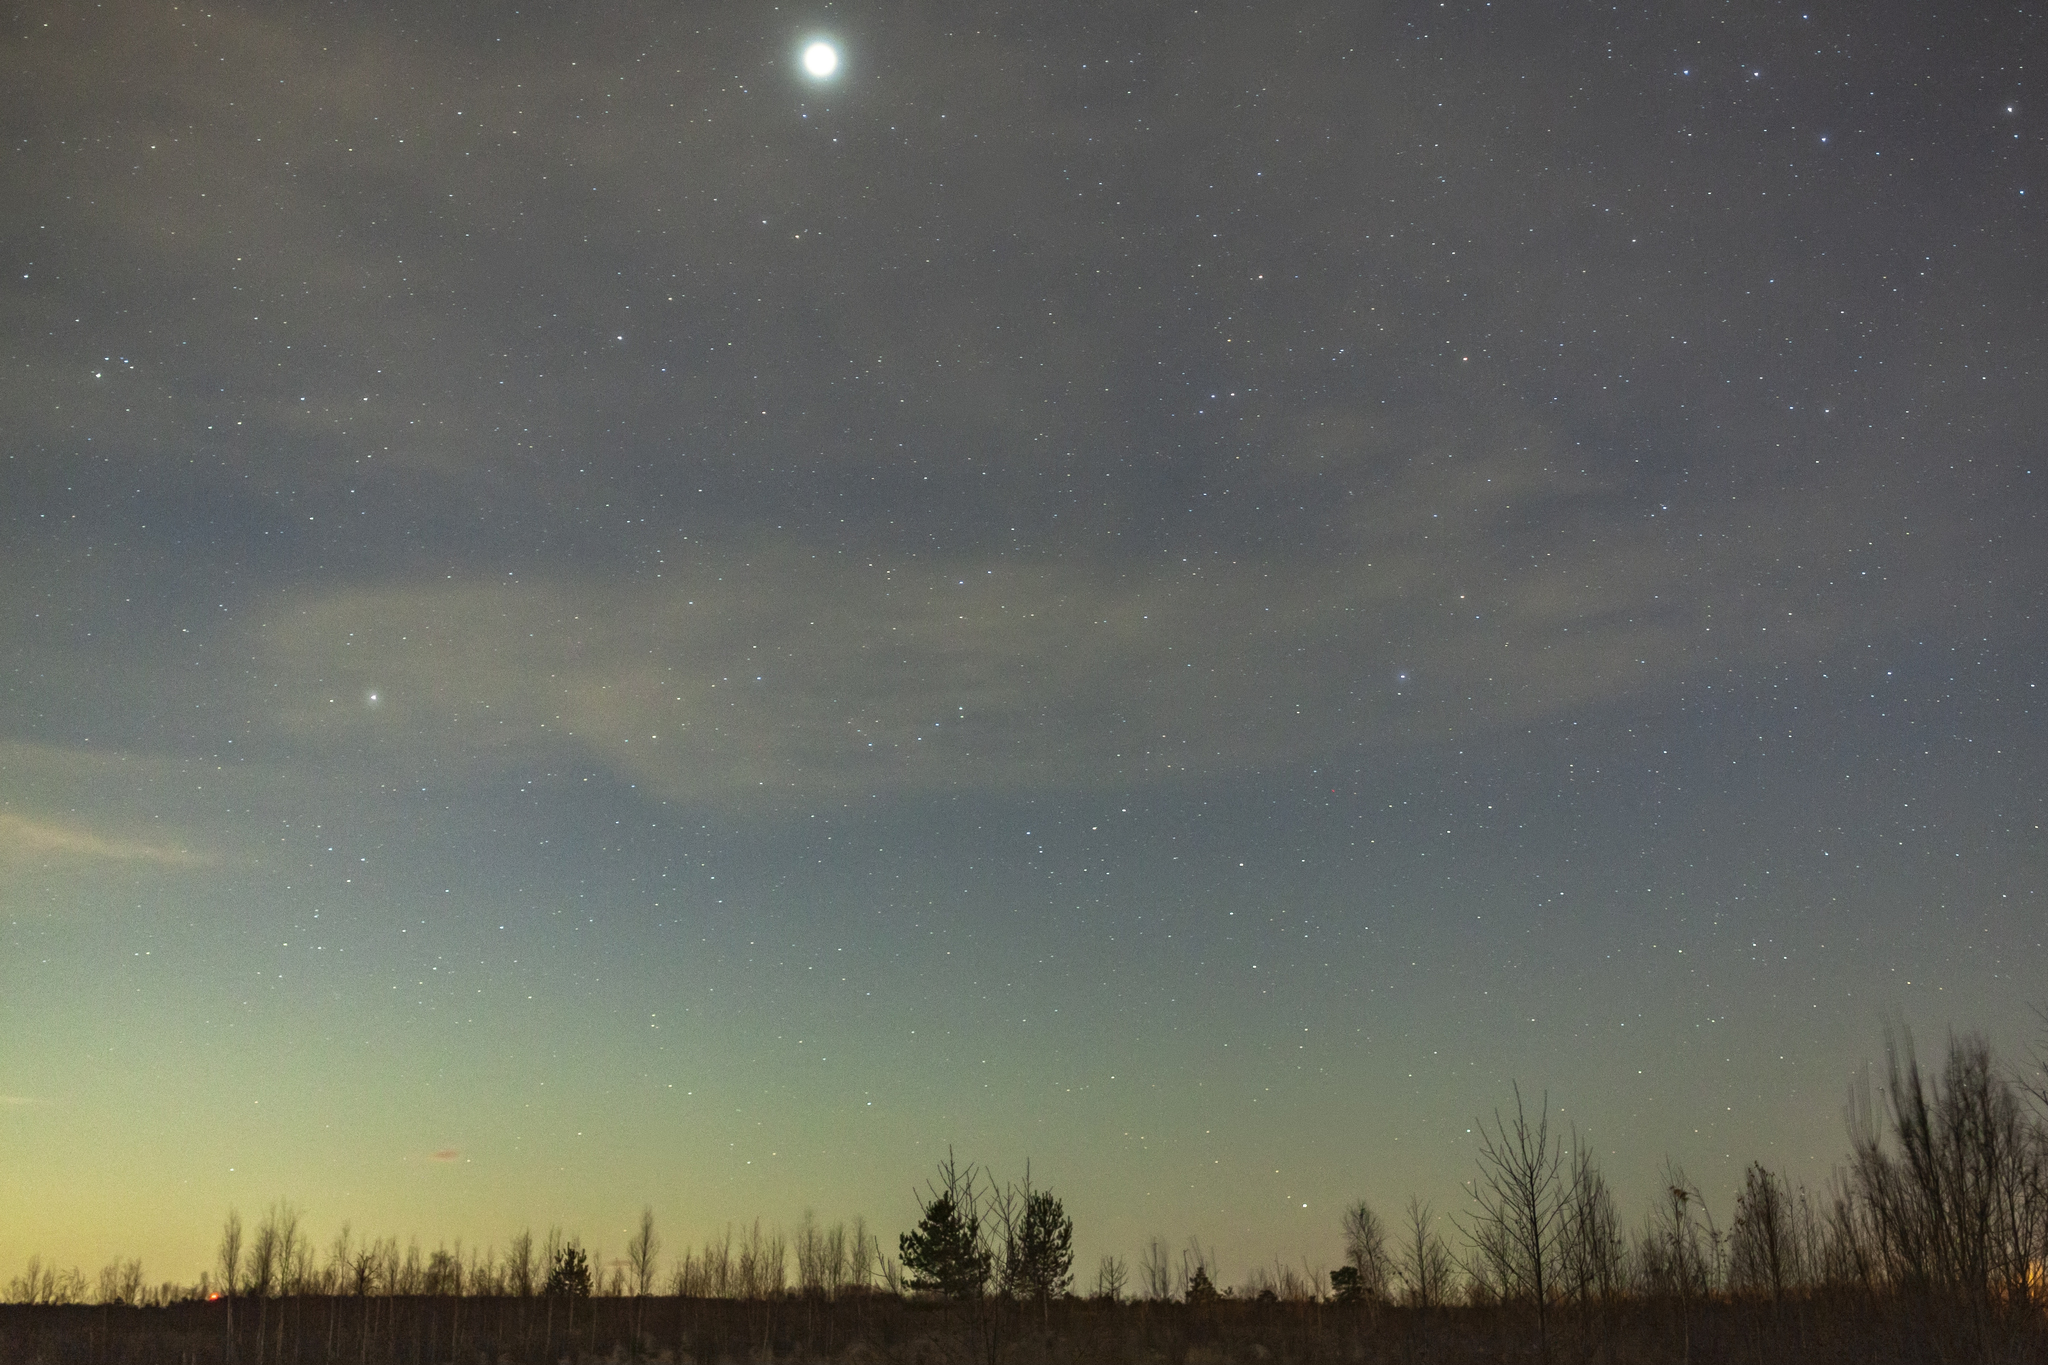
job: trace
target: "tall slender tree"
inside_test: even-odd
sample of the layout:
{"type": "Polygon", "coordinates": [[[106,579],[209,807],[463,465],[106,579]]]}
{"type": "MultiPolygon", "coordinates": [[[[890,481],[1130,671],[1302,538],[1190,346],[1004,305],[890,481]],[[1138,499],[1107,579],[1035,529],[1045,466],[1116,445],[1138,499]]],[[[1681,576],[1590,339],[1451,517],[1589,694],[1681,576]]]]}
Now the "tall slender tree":
{"type": "Polygon", "coordinates": [[[644,1206],[636,1232],[628,1242],[626,1256],[631,1275],[633,1293],[637,1297],[645,1297],[652,1292],[657,1269],[661,1242],[655,1231],[654,1217],[650,1206],[644,1206]]]}
{"type": "Polygon", "coordinates": [[[242,1281],[243,1227],[238,1211],[231,1208],[224,1224],[216,1255],[216,1264],[220,1274],[221,1294],[231,1300],[240,1292],[242,1281]]]}
{"type": "Polygon", "coordinates": [[[1549,1128],[1546,1092],[1537,1119],[1530,1120],[1518,1084],[1513,1088],[1517,1114],[1511,1125],[1497,1108],[1491,1130],[1480,1122],[1479,1178],[1473,1188],[1477,1208],[1468,1234],[1484,1271],[1506,1298],[1531,1304],[1536,1314],[1539,1358],[1548,1359],[1550,1302],[1556,1288],[1560,1237],[1565,1215],[1562,1174],[1563,1155],[1549,1128]]]}
{"type": "Polygon", "coordinates": [[[1387,1250],[1384,1224],[1366,1201],[1359,1199],[1344,1210],[1341,1221],[1347,1266],[1353,1273],[1347,1280],[1349,1292],[1356,1301],[1375,1305],[1385,1299],[1392,1269],[1391,1259],[1387,1250]]]}
{"type": "Polygon", "coordinates": [[[1450,1249],[1435,1228],[1435,1213],[1430,1205],[1411,1196],[1407,1209],[1407,1225],[1399,1272],[1404,1285],[1406,1302],[1413,1308],[1428,1310],[1443,1306],[1449,1300],[1456,1264],[1450,1249]]]}

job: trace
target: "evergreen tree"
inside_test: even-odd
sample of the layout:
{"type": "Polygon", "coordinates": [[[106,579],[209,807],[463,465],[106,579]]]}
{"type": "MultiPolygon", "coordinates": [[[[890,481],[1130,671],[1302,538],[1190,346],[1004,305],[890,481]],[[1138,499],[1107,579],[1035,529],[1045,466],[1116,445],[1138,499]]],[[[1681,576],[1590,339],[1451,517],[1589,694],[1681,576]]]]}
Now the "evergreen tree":
{"type": "Polygon", "coordinates": [[[994,1268],[994,1253],[985,1245],[981,1222],[981,1200],[975,1166],[960,1170],[950,1149],[946,1158],[938,1167],[936,1179],[927,1184],[928,1197],[919,1196],[921,1216],[918,1228],[899,1237],[900,1258],[912,1289],[934,1291],[959,1300],[978,1298],[986,1289],[994,1268]]]}
{"type": "Polygon", "coordinates": [[[1060,1200],[1048,1191],[1029,1192],[1006,1259],[1006,1278],[1013,1293],[1036,1300],[1044,1313],[1052,1296],[1067,1292],[1072,1285],[1073,1243],[1073,1221],[1065,1213],[1060,1200]]]}
{"type": "Polygon", "coordinates": [[[559,1249],[542,1292],[551,1297],[588,1298],[592,1292],[592,1278],[587,1256],[580,1246],[572,1243],[559,1249]]]}
{"type": "Polygon", "coordinates": [[[981,1244],[979,1217],[970,1193],[965,1199],[955,1190],[940,1190],[924,1207],[917,1230],[900,1235],[899,1248],[903,1266],[909,1272],[912,1289],[932,1290],[961,1301],[978,1297],[984,1291],[993,1268],[993,1254],[981,1244]]]}

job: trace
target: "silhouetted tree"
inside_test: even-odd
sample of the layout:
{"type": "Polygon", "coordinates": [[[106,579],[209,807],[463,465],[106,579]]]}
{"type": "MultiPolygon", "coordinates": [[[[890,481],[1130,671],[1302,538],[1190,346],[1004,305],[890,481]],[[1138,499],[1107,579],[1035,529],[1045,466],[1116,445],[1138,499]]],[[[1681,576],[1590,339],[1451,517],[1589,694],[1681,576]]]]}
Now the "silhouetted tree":
{"type": "Polygon", "coordinates": [[[242,1283],[241,1274],[243,1247],[243,1228],[238,1212],[231,1208],[225,1221],[217,1252],[216,1263],[220,1273],[221,1293],[231,1300],[240,1293],[242,1283]]]}
{"type": "Polygon", "coordinates": [[[757,1218],[739,1241],[732,1269],[732,1296],[747,1299],[767,1298],[782,1292],[786,1284],[787,1268],[787,1243],[779,1230],[765,1235],[757,1218]]]}
{"type": "Polygon", "coordinates": [[[75,1267],[67,1271],[60,1271],[54,1262],[46,1263],[38,1256],[31,1255],[23,1274],[10,1281],[5,1295],[8,1300],[22,1304],[57,1305],[83,1302],[87,1297],[88,1287],[85,1275],[75,1267]]]}
{"type": "Polygon", "coordinates": [[[1012,1293],[1038,1301],[1043,1321],[1049,1324],[1049,1301],[1052,1296],[1065,1293],[1072,1285],[1073,1243],[1073,1223],[1057,1197],[1046,1191],[1027,1191],[1022,1201],[1022,1214],[1005,1256],[1005,1277],[1012,1293]]]}
{"type": "Polygon", "coordinates": [[[1480,1176],[1473,1188],[1478,1207],[1469,1234],[1484,1274],[1504,1298],[1529,1302],[1536,1310],[1539,1356],[1548,1358],[1550,1303],[1558,1270],[1559,1241],[1565,1214],[1561,1174],[1563,1155],[1549,1131],[1546,1092],[1538,1120],[1530,1121],[1516,1084],[1516,1121],[1509,1126],[1498,1109],[1491,1131],[1481,1122],[1480,1176]]]}
{"type": "Polygon", "coordinates": [[[1141,1291],[1145,1298],[1155,1301],[1164,1301],[1171,1297],[1172,1266],[1169,1248],[1162,1237],[1153,1235],[1141,1253],[1140,1265],[1141,1291]]]}
{"type": "Polygon", "coordinates": [[[1196,1237],[1191,1236],[1181,1254],[1180,1277],[1182,1297],[1191,1303],[1208,1302],[1220,1296],[1213,1273],[1215,1262],[1211,1251],[1203,1246],[1196,1237]]]}
{"type": "Polygon", "coordinates": [[[428,1296],[452,1296],[460,1294],[462,1285],[462,1268],[458,1257],[444,1247],[433,1251],[427,1259],[421,1289],[428,1296]]]}
{"type": "Polygon", "coordinates": [[[1678,1314],[1681,1358],[1690,1359],[1693,1306],[1716,1288],[1719,1237],[1700,1193],[1690,1184],[1681,1167],[1667,1160],[1664,1179],[1666,1195],[1662,1208],[1648,1220],[1637,1247],[1640,1289],[1653,1297],[1664,1297],[1675,1303],[1678,1314]]]}
{"type": "Polygon", "coordinates": [[[542,1292],[549,1297],[588,1298],[592,1293],[592,1280],[588,1257],[579,1244],[571,1240],[557,1250],[542,1292]]]}
{"type": "Polygon", "coordinates": [[[1852,1137],[1855,1144],[1855,1203],[1862,1212],[1879,1279],[1911,1294],[1926,1296],[1948,1319],[1944,1329],[1966,1352],[1988,1349],[1987,1330],[2007,1305],[2025,1303],[2037,1292],[2032,1283],[2048,1244],[2048,1138],[2022,1107],[2018,1088],[1995,1067],[1988,1044],[1976,1034],[1951,1039],[1942,1076],[1932,1084],[1921,1075],[1910,1034],[1903,1027],[1887,1028],[1889,1131],[1897,1152],[1886,1151],[1872,1106],[1851,1091],[1852,1137]]]}
{"type": "Polygon", "coordinates": [[[836,1222],[824,1234],[821,1240],[818,1257],[821,1284],[827,1298],[835,1298],[846,1282],[849,1271],[846,1227],[843,1222],[836,1222]]]}
{"type": "Polygon", "coordinates": [[[1456,1263],[1449,1248],[1434,1228],[1435,1215],[1430,1205],[1411,1196],[1407,1209],[1407,1227],[1399,1269],[1405,1300],[1412,1307],[1426,1310],[1444,1306],[1450,1299],[1456,1263]]]}
{"type": "Polygon", "coordinates": [[[1354,1272],[1348,1281],[1352,1301],[1374,1303],[1385,1299],[1392,1266],[1387,1250],[1384,1225],[1366,1201],[1360,1199],[1344,1210],[1341,1220],[1347,1266],[1354,1272]]]}
{"type": "Polygon", "coordinates": [[[251,1238],[248,1253],[246,1284],[249,1295],[261,1299],[273,1293],[276,1286],[278,1253],[277,1230],[271,1217],[267,1215],[257,1226],[251,1238]]]}
{"type": "Polygon", "coordinates": [[[1583,1323],[1597,1306],[1609,1306],[1624,1290],[1627,1270],[1627,1247],[1617,1206],[1589,1148],[1574,1130],[1571,1140],[1571,1152],[1560,1239],[1560,1287],[1576,1304],[1583,1323]]]}
{"type": "Polygon", "coordinates": [[[1802,1263],[1804,1259],[1791,1209],[1791,1202],[1782,1179],[1758,1163],[1752,1163],[1745,1172],[1743,1191],[1738,1194],[1735,1215],[1730,1231],[1730,1286],[1735,1290],[1768,1294],[1774,1304],[1781,1305],[1788,1289],[1799,1287],[1803,1280],[1802,1263]]]}
{"type": "Polygon", "coordinates": [[[627,1259],[631,1274],[633,1293],[643,1298],[652,1292],[661,1242],[655,1233],[651,1205],[643,1208],[637,1233],[628,1241],[627,1259]]]}
{"type": "Polygon", "coordinates": [[[883,1260],[877,1237],[869,1231],[864,1216],[856,1215],[850,1230],[847,1269],[848,1283],[857,1289],[870,1288],[883,1260]]]}
{"type": "Polygon", "coordinates": [[[913,1289],[935,1291],[955,1300],[980,1298],[987,1286],[993,1269],[994,1254],[983,1244],[976,1168],[960,1169],[950,1151],[924,1195],[919,1198],[921,1212],[918,1228],[899,1237],[900,1256],[913,1289]]]}
{"type": "Polygon", "coordinates": [[[534,1247],[530,1230],[523,1229],[510,1240],[504,1263],[506,1292],[521,1297],[529,1297],[534,1293],[535,1283],[534,1247]]]}
{"type": "Polygon", "coordinates": [[[797,1281],[799,1292],[807,1295],[824,1296],[827,1292],[826,1282],[827,1236],[819,1225],[813,1210],[806,1208],[799,1223],[795,1241],[797,1268],[797,1281]]]}

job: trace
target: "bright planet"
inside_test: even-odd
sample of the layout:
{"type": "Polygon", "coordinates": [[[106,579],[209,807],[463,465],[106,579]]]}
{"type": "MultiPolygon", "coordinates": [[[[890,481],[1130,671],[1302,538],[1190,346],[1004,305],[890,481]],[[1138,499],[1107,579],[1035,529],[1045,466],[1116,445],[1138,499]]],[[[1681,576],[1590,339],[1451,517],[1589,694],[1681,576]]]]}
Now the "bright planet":
{"type": "Polygon", "coordinates": [[[822,78],[833,74],[839,63],[839,55],[835,47],[825,41],[816,41],[806,47],[802,55],[802,61],[805,69],[811,76],[822,78]]]}

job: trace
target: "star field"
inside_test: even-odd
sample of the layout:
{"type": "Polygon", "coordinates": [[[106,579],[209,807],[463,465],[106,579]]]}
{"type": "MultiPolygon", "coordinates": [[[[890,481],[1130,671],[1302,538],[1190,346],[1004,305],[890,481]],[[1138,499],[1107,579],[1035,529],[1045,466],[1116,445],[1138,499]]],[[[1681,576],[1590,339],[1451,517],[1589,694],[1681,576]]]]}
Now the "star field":
{"type": "Polygon", "coordinates": [[[0,1262],[142,1255],[154,1275],[196,1275],[224,1209],[292,1198],[315,1224],[488,1242],[558,1223],[602,1243],[651,1201],[677,1246],[731,1220],[860,1215],[898,1231],[937,1155],[1032,1171],[1074,1214],[1083,1265],[1156,1234],[1215,1243],[1226,1270],[1334,1254],[1344,1200],[1458,1202],[1474,1126],[1520,1084],[1594,1141],[1630,1209],[1672,1156],[1717,1200],[1755,1159],[1819,1183],[1845,1152],[1841,1096],[1892,1012],[1922,1031],[1982,1028],[2008,1057],[2039,1039],[2043,945],[2042,132],[2027,59],[2048,36],[2022,9],[1400,5],[1159,12],[973,5],[212,11],[30,4],[7,19],[0,208],[0,1036],[0,1262]]]}

